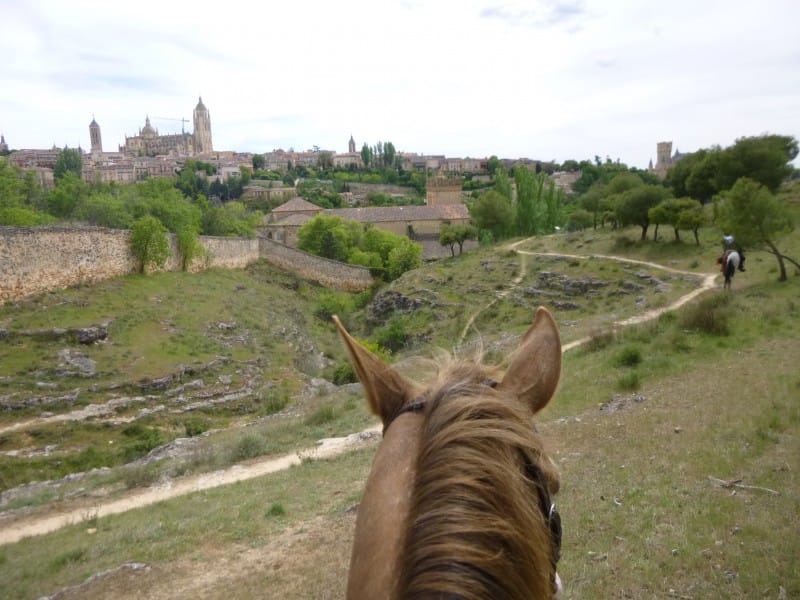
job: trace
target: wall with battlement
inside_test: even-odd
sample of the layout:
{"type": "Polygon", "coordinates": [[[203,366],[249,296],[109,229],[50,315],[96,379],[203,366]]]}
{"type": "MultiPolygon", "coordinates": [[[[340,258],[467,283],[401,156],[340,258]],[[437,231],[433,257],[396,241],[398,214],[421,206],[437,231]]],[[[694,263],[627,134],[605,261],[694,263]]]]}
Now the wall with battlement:
{"type": "Polygon", "coordinates": [[[302,278],[318,282],[324,286],[349,291],[363,291],[372,285],[373,281],[368,269],[323,258],[298,250],[266,238],[260,238],[261,250],[261,258],[281,268],[295,272],[302,278]]]}

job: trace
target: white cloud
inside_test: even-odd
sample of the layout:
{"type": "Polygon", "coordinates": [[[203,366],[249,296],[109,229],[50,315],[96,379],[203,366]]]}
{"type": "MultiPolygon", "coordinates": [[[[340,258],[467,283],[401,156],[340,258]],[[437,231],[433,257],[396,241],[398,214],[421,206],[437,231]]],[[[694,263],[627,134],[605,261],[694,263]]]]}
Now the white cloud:
{"type": "MultiPolygon", "coordinates": [[[[455,156],[517,156],[561,160],[608,156],[642,168],[654,156],[656,141],[671,140],[683,151],[732,142],[738,137],[768,132],[800,136],[796,107],[800,105],[800,43],[793,29],[800,7],[794,0],[741,3],[692,2],[646,3],[592,0],[467,0],[374,2],[363,0],[252,3],[235,0],[208,8],[198,3],[144,1],[119,5],[86,0],[75,2],[5,0],[3,8],[4,35],[0,39],[0,128],[11,147],[88,146],[88,126],[93,114],[102,126],[105,149],[112,149],[144,124],[144,117],[189,118],[200,94],[211,113],[214,146],[223,149],[264,151],[279,147],[305,149],[315,145],[343,152],[351,133],[359,144],[392,141],[398,149],[455,156]]],[[[152,119],[163,133],[180,130],[181,122],[152,119]]]]}

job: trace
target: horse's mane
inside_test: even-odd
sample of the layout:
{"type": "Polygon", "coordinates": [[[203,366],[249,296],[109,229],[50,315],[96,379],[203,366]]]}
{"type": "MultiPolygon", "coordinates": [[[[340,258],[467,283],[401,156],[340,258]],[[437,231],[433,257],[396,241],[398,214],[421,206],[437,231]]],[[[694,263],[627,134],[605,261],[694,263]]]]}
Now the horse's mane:
{"type": "Polygon", "coordinates": [[[558,490],[558,477],[552,464],[543,454],[541,443],[533,428],[530,410],[519,401],[485,384],[499,374],[498,369],[471,362],[450,360],[440,368],[437,380],[426,395],[425,417],[403,551],[400,558],[397,594],[399,598],[458,598],[468,600],[548,597],[552,595],[553,570],[549,529],[541,508],[538,485],[546,485],[550,494],[558,490]],[[544,481],[538,482],[526,476],[526,463],[537,465],[544,481]]]}

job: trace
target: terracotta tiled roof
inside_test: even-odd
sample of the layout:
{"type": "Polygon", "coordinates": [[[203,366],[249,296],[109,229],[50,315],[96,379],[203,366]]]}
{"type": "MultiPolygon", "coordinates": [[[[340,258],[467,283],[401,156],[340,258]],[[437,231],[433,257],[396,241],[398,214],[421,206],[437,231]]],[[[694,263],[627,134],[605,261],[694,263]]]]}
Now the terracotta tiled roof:
{"type": "Polygon", "coordinates": [[[322,208],[300,197],[296,197],[273,209],[273,213],[296,212],[305,211],[303,212],[312,211],[322,211],[322,208]]]}
{"type": "Polygon", "coordinates": [[[365,223],[370,223],[390,221],[456,220],[470,219],[466,205],[460,204],[447,204],[449,205],[426,206],[405,206],[327,209],[323,213],[332,216],[338,216],[344,219],[365,223]]]}

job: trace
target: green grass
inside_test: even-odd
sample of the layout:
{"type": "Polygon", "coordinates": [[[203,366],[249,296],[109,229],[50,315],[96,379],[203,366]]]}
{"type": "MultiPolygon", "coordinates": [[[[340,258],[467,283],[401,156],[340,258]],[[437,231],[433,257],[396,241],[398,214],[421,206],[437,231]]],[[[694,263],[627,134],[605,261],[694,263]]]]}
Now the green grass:
{"type": "MultiPolygon", "coordinates": [[[[565,343],[588,336],[590,342],[565,354],[558,396],[539,418],[540,428],[562,472],[562,491],[557,500],[565,525],[564,557],[559,568],[569,597],[776,597],[781,586],[790,598],[800,594],[796,563],[800,541],[786,515],[800,514],[800,486],[795,467],[800,451],[800,379],[797,375],[800,327],[799,277],[778,284],[771,256],[748,251],[748,272],[735,276],[733,293],[714,291],[678,311],[642,325],[617,330],[612,323],[674,299],[697,284],[689,278],[668,279],[662,271],[594,258],[559,260],[508,252],[496,247],[471,252],[410,273],[386,288],[423,301],[422,310],[374,315],[360,298],[345,320],[356,335],[374,340],[394,319],[407,341],[394,358],[427,353],[430,346],[454,348],[470,316],[478,315],[465,343],[480,340],[490,356],[503,357],[530,323],[536,305],[553,300],[530,291],[539,287],[541,270],[610,282],[591,297],[569,297],[579,308],[554,310],[565,343]],[[641,282],[640,272],[671,283],[668,292],[617,293],[641,282]],[[633,391],[643,400],[612,414],[600,413],[597,407],[633,391]],[[722,488],[708,477],[741,481],[764,489],[722,488]]],[[[55,499],[64,507],[101,488],[113,494],[170,476],[215,470],[239,461],[309,447],[320,438],[346,434],[376,423],[361,398],[344,391],[313,398],[298,396],[307,378],[333,372],[345,355],[331,325],[313,314],[331,303],[319,300],[322,290],[263,264],[244,271],[134,276],[45,295],[0,310],[0,327],[20,330],[111,322],[111,343],[79,349],[98,362],[98,376],[87,382],[74,377],[56,381],[55,390],[36,388],[36,381],[46,381],[61,345],[25,337],[0,343],[0,395],[55,396],[80,388],[76,400],[0,414],[0,429],[20,418],[37,419],[44,410],[59,414],[121,396],[142,398],[113,414],[133,421],[44,422],[0,433],[0,451],[58,446],[48,457],[0,457],[0,483],[6,487],[34,479],[45,479],[106,462],[115,469],[94,473],[57,489],[33,490],[2,509],[27,506],[31,516],[46,514],[55,499]],[[198,370],[175,381],[174,387],[200,378],[203,393],[237,390],[247,376],[259,382],[251,397],[185,413],[174,411],[187,403],[159,391],[143,393],[137,382],[172,374],[184,364],[198,370]],[[122,469],[118,466],[158,443],[193,434],[194,450],[184,458],[122,469]],[[331,362],[319,372],[308,366],[309,342],[331,362]],[[236,323],[233,329],[219,329],[219,322],[236,323]],[[220,355],[227,360],[202,370],[220,355]]],[[[307,460],[289,471],[106,518],[88,516],[85,523],[0,549],[0,580],[9,598],[38,597],[125,562],[140,561],[156,566],[153,573],[177,573],[189,563],[213,572],[220,556],[237,556],[247,548],[274,548],[279,561],[230,583],[221,578],[211,595],[247,595],[265,588],[284,598],[341,597],[353,521],[342,512],[359,499],[373,451],[363,450],[329,461],[307,460]],[[343,532],[318,553],[321,531],[343,532]]],[[[714,271],[719,246],[717,231],[704,231],[700,243],[638,242],[635,230],[550,236],[527,241],[519,250],[589,255],[617,253],[699,273],[714,271]]],[[[780,245],[789,255],[800,256],[800,236],[792,235],[780,245]]]]}

